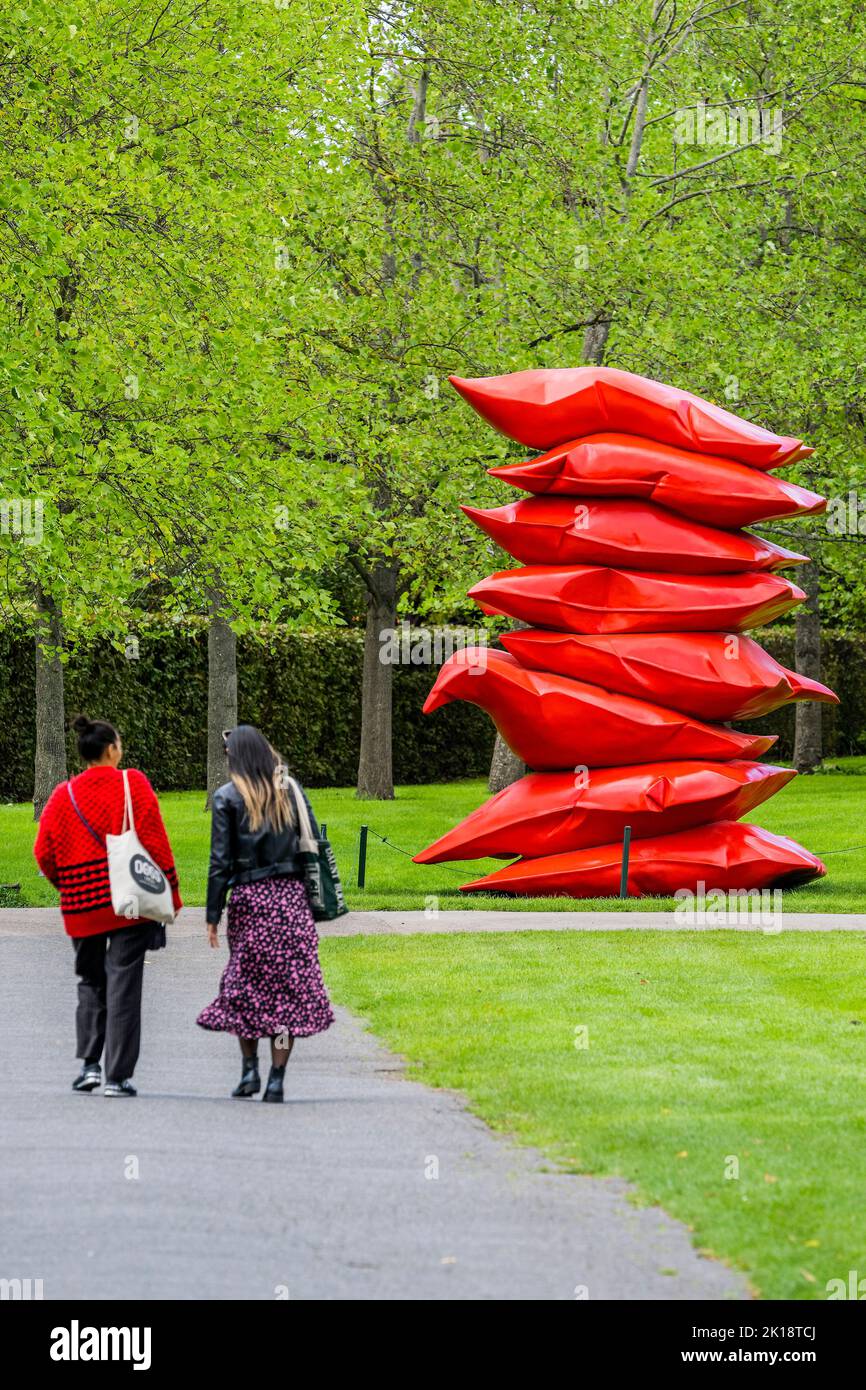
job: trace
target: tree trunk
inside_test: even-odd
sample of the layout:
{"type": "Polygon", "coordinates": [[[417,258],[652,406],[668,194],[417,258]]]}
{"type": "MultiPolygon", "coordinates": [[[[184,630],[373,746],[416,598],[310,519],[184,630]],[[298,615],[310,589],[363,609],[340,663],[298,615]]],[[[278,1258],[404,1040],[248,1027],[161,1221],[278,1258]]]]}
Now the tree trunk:
{"type": "Polygon", "coordinates": [[[361,736],[357,788],[357,796],[362,799],[393,799],[392,728],[392,666],[389,660],[384,662],[379,658],[384,651],[385,631],[396,627],[397,568],[379,563],[371,568],[366,589],[366,617],[362,685],[361,736]]]}
{"type": "MultiPolygon", "coordinates": [[[[494,745],[488,781],[488,789],[493,795],[519,780],[526,772],[526,765],[510,748],[501,735],[497,732],[494,745]]],[[[511,631],[528,628],[529,624],[516,620],[511,631]]]]}
{"type": "MultiPolygon", "coordinates": [[[[798,610],[796,620],[795,668],[800,674],[816,680],[821,680],[820,562],[817,556],[798,576],[798,581],[808,597],[798,610]]],[[[799,773],[812,772],[821,765],[823,755],[822,746],[822,705],[813,701],[797,702],[795,709],[795,732],[794,765],[799,773]]]]}
{"type": "Polygon", "coordinates": [[[237,678],[237,640],[233,629],[225,614],[225,603],[219,591],[211,590],[210,595],[210,618],[208,632],[208,735],[207,758],[207,807],[215,790],[227,780],[227,768],[222,737],[223,731],[235,727],[238,721],[237,678]]]}
{"type": "Polygon", "coordinates": [[[62,614],[54,600],[37,587],[36,602],[39,615],[35,639],[35,675],[36,743],[34,774],[34,819],[38,820],[51,793],[67,776],[63,666],[59,654],[63,641],[62,614]]]}
{"type": "Polygon", "coordinates": [[[610,330],[611,322],[606,310],[602,307],[591,322],[586,326],[583,342],[583,359],[588,364],[602,365],[610,330]]]}
{"type": "Polygon", "coordinates": [[[497,793],[521,778],[526,773],[526,766],[510,748],[497,731],[492,758],[488,783],[488,790],[492,793],[497,793]]]}

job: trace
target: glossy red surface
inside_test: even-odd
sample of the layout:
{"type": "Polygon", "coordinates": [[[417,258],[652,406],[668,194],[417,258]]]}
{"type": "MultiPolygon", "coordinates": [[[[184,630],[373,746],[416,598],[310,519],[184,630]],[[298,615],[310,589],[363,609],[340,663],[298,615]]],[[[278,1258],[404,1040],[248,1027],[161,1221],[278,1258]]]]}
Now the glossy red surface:
{"type": "Polygon", "coordinates": [[[633,435],[605,433],[567,442],[528,462],[489,469],[490,475],[533,494],[590,497],[633,497],[656,503],[676,513],[714,527],[735,529],[762,521],[826,511],[826,499],[811,491],[729,459],[704,455],[633,435]]]}
{"type": "MultiPolygon", "coordinates": [[[[638,840],[631,848],[628,885],[629,896],[672,895],[684,889],[695,894],[702,883],[706,891],[747,891],[780,886],[793,886],[825,875],[825,867],[818,858],[792,840],[746,823],[725,820],[670,834],[638,840]]],[[[622,848],[620,842],[570,852],[522,860],[461,886],[463,891],[503,892],[526,896],[559,895],[576,898],[614,896],[619,894],[622,848]]]]}
{"type": "Polygon", "coordinates": [[[614,693],[595,685],[525,669],[510,655],[485,647],[456,652],[443,664],[423,708],[426,714],[458,698],[478,705],[490,715],[506,742],[529,767],[538,770],[572,769],[582,765],[596,767],[674,759],[728,760],[760,757],[776,740],[772,737],[754,737],[698,721],[661,706],[614,693]]]}
{"type": "Polygon", "coordinates": [[[504,614],[533,626],[588,633],[740,630],[765,624],[801,603],[806,595],[788,580],[768,573],[745,573],[713,576],[655,573],[596,566],[533,566],[499,571],[476,584],[468,592],[487,614],[504,614]]]}
{"type": "Polygon", "coordinates": [[[452,384],[477,412],[495,428],[528,447],[546,449],[586,435],[610,431],[635,434],[703,454],[720,455],[766,471],[813,453],[796,438],[779,436],[686,391],[613,368],[586,366],[574,368],[529,370],[501,376],[474,379],[450,378],[452,384]]]}
{"type": "Polygon", "coordinates": [[[807,699],[838,704],[838,697],[826,687],[782,666],[754,640],[743,634],[712,632],[636,633],[601,635],[566,633],[534,628],[503,634],[501,643],[523,666],[586,681],[616,691],[663,704],[696,717],[717,721],[760,717],[792,701],[807,699]]]}
{"type": "Polygon", "coordinates": [[[709,821],[740,818],[773,795],[797,775],[793,770],[737,759],[730,762],[675,761],[596,769],[583,772],[563,771],[530,773],[503,790],[414,857],[418,863],[503,856],[544,856],[622,840],[625,825],[630,825],[634,839],[670,833],[709,821]]]}
{"type": "Polygon", "coordinates": [[[791,779],[792,771],[750,762],[775,742],[702,721],[754,717],[795,699],[835,700],[832,691],[781,666],[741,631],[771,621],[805,600],[804,592],[774,572],[807,558],[740,529],[747,524],[823,510],[824,498],[768,476],[767,470],[812,454],[797,438],[781,437],[683,391],[611,368],[585,367],[521,372],[505,376],[452,382],[485,420],[523,445],[548,451],[537,459],[489,472],[535,495],[494,509],[463,508],[469,517],[523,566],[494,573],[469,590],[485,613],[508,615],[530,626],[503,637],[506,653],[485,648],[456,653],[443,665],[424,707],[426,713],[459,698],[487,710],[505,741],[534,772],[516,782],[416,856],[416,862],[522,854],[520,861],[465,885],[465,891],[591,897],[619,894],[624,827],[634,838],[628,884],[631,895],[676,893],[682,889],[750,890],[805,881],[826,872],[819,860],[794,842],[738,820],[791,779]]]}
{"type": "Polygon", "coordinates": [[[746,532],[717,529],[688,520],[653,503],[632,499],[582,499],[558,496],[525,498],[494,509],[479,509],[463,505],[462,510],[482,530],[511,555],[526,565],[581,565],[624,566],[639,557],[641,570],[705,575],[778,570],[808,562],[808,557],[746,532]]]}

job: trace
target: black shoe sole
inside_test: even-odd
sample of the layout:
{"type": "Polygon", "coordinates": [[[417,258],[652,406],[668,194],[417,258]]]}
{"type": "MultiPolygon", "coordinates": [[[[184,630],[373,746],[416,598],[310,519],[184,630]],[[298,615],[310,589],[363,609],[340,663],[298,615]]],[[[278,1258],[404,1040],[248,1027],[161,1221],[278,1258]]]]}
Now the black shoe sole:
{"type": "Polygon", "coordinates": [[[252,1085],[247,1084],[242,1087],[235,1088],[231,1094],[233,1098],[249,1098],[258,1093],[261,1089],[261,1081],[252,1085]]]}
{"type": "Polygon", "coordinates": [[[101,1080],[96,1080],[83,1084],[73,1083],[72,1088],[75,1091],[81,1093],[88,1093],[98,1088],[101,1084],[101,1080]]]}
{"type": "Polygon", "coordinates": [[[261,1100],[265,1103],[283,1103],[284,1097],[282,1093],[276,1094],[272,1092],[266,1091],[261,1100]]]}

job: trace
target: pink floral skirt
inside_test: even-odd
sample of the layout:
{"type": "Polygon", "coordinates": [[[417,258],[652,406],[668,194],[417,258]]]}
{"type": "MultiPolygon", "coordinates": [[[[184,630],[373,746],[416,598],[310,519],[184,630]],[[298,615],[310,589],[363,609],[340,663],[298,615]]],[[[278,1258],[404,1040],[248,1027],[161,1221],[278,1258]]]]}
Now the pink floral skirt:
{"type": "Polygon", "coordinates": [[[234,886],[229,897],[227,933],[230,957],[222,976],[218,997],[201,1012],[196,1022],[204,1029],[229,1032],[245,1038],[271,1037],[285,1032],[299,1038],[325,1031],[335,1019],[321,973],[318,955],[318,936],[303,882],[298,878],[282,876],[234,886]]]}

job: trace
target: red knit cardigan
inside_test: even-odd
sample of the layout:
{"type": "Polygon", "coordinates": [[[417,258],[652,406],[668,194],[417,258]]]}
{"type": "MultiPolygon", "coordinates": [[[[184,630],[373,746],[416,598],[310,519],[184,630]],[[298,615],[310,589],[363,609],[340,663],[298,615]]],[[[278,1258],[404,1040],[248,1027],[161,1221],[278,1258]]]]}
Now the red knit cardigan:
{"type": "MultiPolygon", "coordinates": [[[[69,795],[67,782],[57,785],[43,811],[34,848],[35,857],[44,876],[60,891],[60,906],[66,930],[71,937],[87,937],[132,924],[129,918],[115,916],[112,908],[106,851],[102,850],[74,810],[69,795]]],[[[123,782],[121,770],[107,764],[90,767],[72,779],[74,796],[81,811],[103,842],[106,833],[120,834],[123,821],[123,782]]],[[[135,769],[129,769],[128,776],[136,833],[169,881],[176,912],[182,906],[173,858],[156,796],[146,775],[135,769]]]]}

